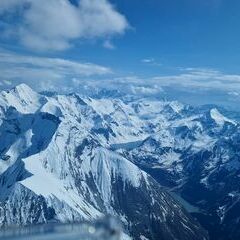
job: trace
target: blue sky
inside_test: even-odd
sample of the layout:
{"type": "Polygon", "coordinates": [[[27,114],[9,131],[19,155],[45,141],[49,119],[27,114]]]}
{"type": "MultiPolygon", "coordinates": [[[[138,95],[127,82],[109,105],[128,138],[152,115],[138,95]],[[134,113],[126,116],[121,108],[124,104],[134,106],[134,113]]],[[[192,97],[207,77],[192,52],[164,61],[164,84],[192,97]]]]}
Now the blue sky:
{"type": "Polygon", "coordinates": [[[122,1],[114,1],[121,11],[125,13],[129,21],[136,30],[128,33],[126,37],[121,39],[120,44],[122,52],[126,52],[131,51],[131,56],[133,61],[145,56],[154,58],[166,67],[186,66],[191,67],[217,68],[224,71],[239,71],[240,49],[240,30],[239,26],[240,18],[240,2],[232,0],[143,0],[140,4],[138,0],[120,0],[122,1]]]}
{"type": "Polygon", "coordinates": [[[97,61],[100,63],[106,63],[118,69],[120,64],[122,70],[133,71],[144,74],[148,73],[153,75],[157,73],[167,72],[171,73],[176,67],[187,67],[216,68],[224,71],[235,72],[239,72],[240,48],[240,30],[239,26],[240,18],[240,2],[232,0],[180,0],[141,0],[140,4],[138,0],[115,0],[111,2],[116,5],[118,10],[126,16],[132,28],[128,30],[124,36],[115,38],[113,41],[116,46],[114,51],[109,52],[102,48],[96,48],[92,51],[84,47],[80,49],[79,55],[84,52],[84,55],[91,61],[97,61]],[[154,58],[155,61],[162,64],[162,69],[157,66],[150,68],[141,64],[140,60],[146,58],[154,58]]]}
{"type": "Polygon", "coordinates": [[[177,87],[194,94],[198,91],[210,91],[221,92],[226,92],[227,96],[236,98],[240,93],[240,30],[239,26],[240,18],[240,1],[234,0],[110,0],[0,0],[0,73],[0,85],[2,89],[24,81],[39,90],[61,87],[68,91],[79,89],[86,84],[111,86],[128,83],[147,93],[153,88],[152,92],[156,94],[161,92],[164,87],[177,87]]]}

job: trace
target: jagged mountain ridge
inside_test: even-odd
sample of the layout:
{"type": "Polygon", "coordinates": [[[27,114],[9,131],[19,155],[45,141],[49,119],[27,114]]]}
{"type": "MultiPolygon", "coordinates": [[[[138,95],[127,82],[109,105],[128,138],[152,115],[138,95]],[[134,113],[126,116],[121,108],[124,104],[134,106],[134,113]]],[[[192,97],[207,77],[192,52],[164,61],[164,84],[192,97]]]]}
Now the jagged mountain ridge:
{"type": "MultiPolygon", "coordinates": [[[[66,222],[95,219],[105,214],[112,214],[120,217],[134,239],[139,239],[145,237],[149,239],[175,239],[177,235],[179,239],[207,239],[207,234],[201,228],[172,197],[163,190],[156,181],[117,151],[115,147],[132,142],[140,142],[159,128],[158,124],[154,126],[149,112],[140,117],[136,113],[139,104],[128,105],[119,100],[80,98],[77,94],[47,96],[36,93],[26,85],[22,84],[9,91],[5,91],[0,94],[0,186],[0,221],[2,226],[14,224],[23,225],[57,221],[66,222]]],[[[171,107],[178,107],[176,103],[171,103],[171,107]]]]}
{"type": "MultiPolygon", "coordinates": [[[[187,105],[175,112],[170,109],[164,109],[161,113],[162,118],[161,123],[161,129],[155,132],[141,142],[129,149],[120,147],[117,151],[146,171],[158,181],[162,185],[168,188],[183,203],[210,233],[211,239],[234,240],[240,238],[239,225],[239,217],[240,213],[239,208],[239,188],[240,180],[239,175],[240,167],[239,154],[240,126],[238,121],[230,119],[222,114],[218,109],[212,106],[208,107],[192,108],[188,106],[187,105]]],[[[145,113],[145,107],[142,107],[142,112],[145,113]]],[[[155,115],[154,119],[160,118],[155,115]]],[[[139,112],[141,115],[141,108],[139,112]]]]}

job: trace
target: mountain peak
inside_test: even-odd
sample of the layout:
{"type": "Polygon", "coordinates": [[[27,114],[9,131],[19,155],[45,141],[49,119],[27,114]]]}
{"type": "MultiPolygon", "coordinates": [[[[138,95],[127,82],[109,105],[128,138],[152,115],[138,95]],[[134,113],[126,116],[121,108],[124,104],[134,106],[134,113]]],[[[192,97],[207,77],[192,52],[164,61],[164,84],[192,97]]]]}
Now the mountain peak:
{"type": "Polygon", "coordinates": [[[20,84],[15,86],[12,90],[15,92],[21,93],[26,92],[34,92],[34,91],[31,87],[24,83],[22,83],[20,84]]]}
{"type": "Polygon", "coordinates": [[[0,96],[1,101],[3,105],[15,107],[19,112],[24,113],[32,113],[36,111],[45,101],[44,102],[44,97],[36,92],[30,87],[26,84],[22,83],[7,91],[3,91],[0,96]]]}
{"type": "Polygon", "coordinates": [[[225,124],[226,122],[230,123],[234,125],[235,125],[237,124],[233,121],[229,119],[223,115],[217,110],[219,109],[214,108],[210,110],[210,115],[212,119],[216,122],[216,124],[221,126],[225,124]]]}

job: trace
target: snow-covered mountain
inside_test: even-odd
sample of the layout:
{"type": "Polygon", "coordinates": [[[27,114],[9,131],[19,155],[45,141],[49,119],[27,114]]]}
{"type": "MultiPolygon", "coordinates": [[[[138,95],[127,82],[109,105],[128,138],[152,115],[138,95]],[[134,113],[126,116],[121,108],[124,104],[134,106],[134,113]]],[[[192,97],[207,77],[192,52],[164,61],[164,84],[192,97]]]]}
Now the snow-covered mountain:
{"type": "MultiPolygon", "coordinates": [[[[160,107],[155,107],[155,112],[152,119],[154,132],[136,146],[129,148],[120,147],[117,151],[126,158],[129,159],[152,176],[162,185],[168,188],[172,195],[180,201],[202,224],[209,231],[211,239],[225,239],[234,240],[240,238],[240,233],[239,229],[240,225],[239,219],[240,213],[240,141],[240,126],[238,121],[227,118],[228,112],[224,115],[224,110],[211,107],[192,108],[188,106],[177,105],[172,107],[172,103],[166,103],[163,109],[160,107]]],[[[141,103],[138,108],[138,116],[148,115],[149,106],[153,106],[153,103],[141,103]]]]}
{"type": "MultiPolygon", "coordinates": [[[[93,220],[107,214],[119,217],[125,227],[127,234],[134,239],[176,239],[183,240],[191,239],[200,240],[208,238],[206,233],[194,219],[187,212],[163,187],[140,167],[143,160],[140,146],[145,146],[150,139],[166,139],[165,145],[174,143],[169,142],[172,136],[168,129],[168,119],[177,119],[185,107],[176,102],[149,102],[141,101],[125,103],[116,99],[104,99],[80,98],[77,94],[66,95],[50,94],[46,95],[36,93],[26,85],[22,84],[13,89],[1,92],[0,97],[0,226],[6,226],[14,224],[23,225],[52,222],[74,222],[84,220],[93,220]]],[[[217,112],[213,113],[223,129],[224,123],[235,124],[226,118],[221,117],[217,112]]],[[[150,151],[155,152],[151,145],[150,151]]]]}

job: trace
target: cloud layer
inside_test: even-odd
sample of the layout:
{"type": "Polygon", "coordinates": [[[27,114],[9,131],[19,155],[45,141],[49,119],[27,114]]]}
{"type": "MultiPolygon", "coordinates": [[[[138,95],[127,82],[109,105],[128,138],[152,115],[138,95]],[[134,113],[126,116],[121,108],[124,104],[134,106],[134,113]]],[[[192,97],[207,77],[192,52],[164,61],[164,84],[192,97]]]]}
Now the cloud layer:
{"type": "Polygon", "coordinates": [[[4,89],[9,88],[20,83],[26,83],[38,91],[55,91],[68,93],[75,92],[93,96],[97,95],[102,92],[124,97],[129,96],[139,98],[143,97],[166,98],[170,98],[192,104],[203,104],[216,103],[233,109],[239,106],[240,95],[240,75],[236,74],[227,74],[214,69],[194,68],[179,68],[174,70],[179,72],[173,75],[165,75],[150,77],[129,76],[125,75],[120,76],[113,72],[110,68],[90,63],[82,63],[70,60],[56,58],[21,55],[1,49],[0,50],[0,89],[4,89]]]}
{"type": "Polygon", "coordinates": [[[43,51],[52,50],[64,50],[72,46],[77,40],[84,39],[109,38],[117,34],[123,34],[128,27],[128,23],[125,17],[121,14],[106,0],[81,0],[75,5],[68,0],[0,0],[0,15],[9,15],[6,21],[8,21],[13,17],[15,26],[11,25],[11,21],[6,23],[8,29],[4,29],[10,37],[14,34],[23,45],[31,49],[43,51]],[[16,25],[16,17],[18,22],[16,25]]]}
{"type": "Polygon", "coordinates": [[[19,83],[24,82],[32,86],[38,90],[52,90],[68,88],[69,86],[73,86],[71,82],[73,78],[86,78],[100,76],[113,73],[111,69],[106,67],[94,64],[88,63],[81,63],[73,61],[58,58],[36,57],[21,55],[16,54],[8,51],[0,50],[0,86],[8,86],[11,82],[14,86],[19,83]]]}

